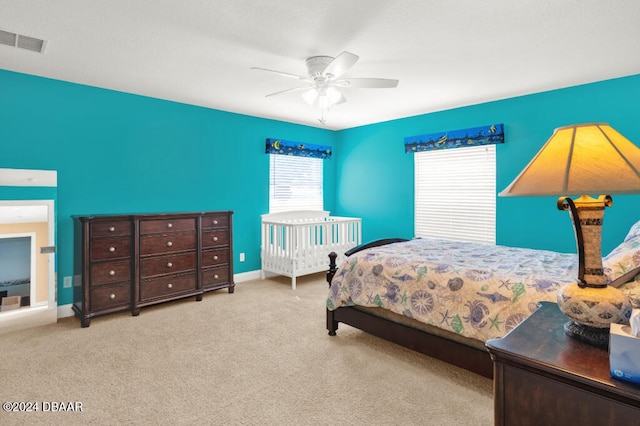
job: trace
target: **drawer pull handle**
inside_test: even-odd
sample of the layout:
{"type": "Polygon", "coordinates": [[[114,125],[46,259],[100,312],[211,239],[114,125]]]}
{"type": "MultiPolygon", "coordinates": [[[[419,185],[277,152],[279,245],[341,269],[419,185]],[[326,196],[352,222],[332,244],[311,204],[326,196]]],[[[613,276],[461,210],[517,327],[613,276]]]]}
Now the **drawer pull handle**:
{"type": "Polygon", "coordinates": [[[110,270],[109,273],[110,276],[114,276],[115,275],[115,271],[114,270],[110,270]]]}
{"type": "Polygon", "coordinates": [[[170,289],[174,287],[173,286],[172,283],[168,283],[167,287],[170,289]]]}
{"type": "Polygon", "coordinates": [[[115,299],[116,295],[112,293],[109,297],[111,298],[109,299],[115,299]]]}
{"type": "Polygon", "coordinates": [[[216,225],[218,224],[218,221],[217,220],[213,220],[213,224],[216,225]]]}
{"type": "Polygon", "coordinates": [[[109,251],[113,253],[114,252],[116,251],[116,248],[112,246],[113,247],[109,247],[109,251]]]}
{"type": "Polygon", "coordinates": [[[218,274],[214,274],[214,279],[218,279],[219,277],[219,275],[218,274]]]}
{"type": "Polygon", "coordinates": [[[165,244],[169,247],[170,247],[174,244],[170,241],[169,241],[165,244]]]}
{"type": "Polygon", "coordinates": [[[216,255],[215,254],[213,258],[215,259],[213,260],[218,260],[218,256],[216,255]]]}
{"type": "Polygon", "coordinates": [[[111,226],[110,226],[108,230],[110,231],[108,232],[113,232],[115,231],[115,227],[111,226]]]}
{"type": "Polygon", "coordinates": [[[168,262],[167,265],[168,268],[170,268],[174,265],[170,262],[168,262]]]}
{"type": "Polygon", "coordinates": [[[168,223],[167,226],[168,228],[172,228],[173,227],[172,223],[168,223]]]}
{"type": "Polygon", "coordinates": [[[213,241],[218,241],[218,237],[216,236],[214,236],[213,239],[213,241]]]}

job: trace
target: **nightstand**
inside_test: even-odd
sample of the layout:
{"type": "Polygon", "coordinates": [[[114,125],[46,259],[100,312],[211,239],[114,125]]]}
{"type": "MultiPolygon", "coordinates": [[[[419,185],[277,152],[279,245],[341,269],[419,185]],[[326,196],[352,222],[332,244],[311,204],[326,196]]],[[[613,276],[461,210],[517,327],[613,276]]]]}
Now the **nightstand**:
{"type": "Polygon", "coordinates": [[[540,302],[540,308],[503,338],[489,340],[486,344],[494,364],[494,401],[496,425],[630,425],[640,423],[640,385],[617,380],[610,377],[608,351],[585,344],[568,337],[564,332],[563,325],[568,319],[558,308],[554,302],[540,302]]]}

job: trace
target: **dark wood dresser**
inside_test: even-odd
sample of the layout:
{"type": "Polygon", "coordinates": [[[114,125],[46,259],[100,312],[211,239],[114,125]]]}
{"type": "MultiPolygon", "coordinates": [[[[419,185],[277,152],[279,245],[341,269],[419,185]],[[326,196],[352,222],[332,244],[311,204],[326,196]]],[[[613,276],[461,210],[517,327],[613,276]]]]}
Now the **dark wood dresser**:
{"type": "Polygon", "coordinates": [[[539,309],[504,337],[487,341],[487,347],[494,362],[494,383],[495,425],[623,425],[640,424],[640,385],[618,380],[610,377],[608,351],[585,344],[568,337],[564,332],[563,325],[568,319],[558,308],[555,303],[542,302],[539,309]]]}
{"type": "Polygon", "coordinates": [[[131,309],[132,315],[139,315],[141,307],[195,295],[197,301],[202,300],[204,292],[225,288],[232,294],[235,286],[233,280],[232,211],[194,213],[73,216],[75,245],[74,262],[75,285],[73,310],[80,319],[82,327],[88,327],[92,317],[131,309]]]}

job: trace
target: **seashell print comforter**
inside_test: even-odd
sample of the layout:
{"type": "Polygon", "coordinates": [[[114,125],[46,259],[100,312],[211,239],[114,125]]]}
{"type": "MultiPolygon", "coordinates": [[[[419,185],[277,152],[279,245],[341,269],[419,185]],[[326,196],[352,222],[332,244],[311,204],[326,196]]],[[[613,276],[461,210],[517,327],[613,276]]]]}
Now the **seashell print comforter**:
{"type": "Polygon", "coordinates": [[[577,276],[578,262],[577,255],[513,247],[425,238],[363,250],[349,257],[341,264],[332,281],[326,303],[329,310],[354,305],[383,308],[467,337],[482,341],[503,336],[538,308],[535,304],[540,301],[556,302],[556,292],[562,285],[574,281],[577,276]]]}

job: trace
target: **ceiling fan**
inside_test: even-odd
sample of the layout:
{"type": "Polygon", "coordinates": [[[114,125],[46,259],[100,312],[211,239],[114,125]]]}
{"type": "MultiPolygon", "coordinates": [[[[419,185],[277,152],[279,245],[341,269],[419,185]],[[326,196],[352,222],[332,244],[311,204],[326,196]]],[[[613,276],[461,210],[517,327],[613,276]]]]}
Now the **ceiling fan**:
{"type": "Polygon", "coordinates": [[[323,112],[321,121],[324,125],[324,111],[336,105],[347,101],[341,89],[349,87],[356,88],[395,88],[398,84],[398,80],[378,78],[342,78],[343,74],[353,66],[360,57],[350,52],[345,51],[336,57],[324,56],[314,56],[307,58],[305,62],[308,75],[300,75],[258,67],[251,67],[253,69],[271,72],[283,76],[300,80],[303,84],[299,86],[266,95],[268,97],[299,91],[303,92],[302,97],[310,105],[319,107],[323,112]]]}

